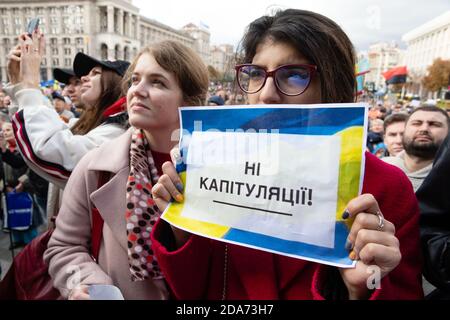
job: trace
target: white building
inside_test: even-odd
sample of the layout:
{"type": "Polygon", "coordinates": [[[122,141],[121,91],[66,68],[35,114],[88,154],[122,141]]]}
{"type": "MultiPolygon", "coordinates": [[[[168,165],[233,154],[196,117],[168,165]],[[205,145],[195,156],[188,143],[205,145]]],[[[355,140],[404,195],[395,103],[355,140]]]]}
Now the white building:
{"type": "Polygon", "coordinates": [[[403,35],[402,40],[407,43],[406,57],[405,59],[409,70],[416,72],[423,76],[427,74],[427,67],[431,65],[436,58],[450,59],[450,10],[442,15],[403,35]]]}
{"type": "Polygon", "coordinates": [[[450,10],[443,14],[403,35],[402,39],[407,45],[405,60],[411,81],[418,84],[420,95],[422,92],[421,80],[427,73],[427,68],[432,64],[435,59],[440,58],[445,60],[450,59],[450,10]]]}
{"type": "Polygon", "coordinates": [[[210,36],[210,32],[206,28],[200,27],[192,23],[189,23],[182,28],[183,31],[195,40],[195,49],[197,53],[201,56],[206,65],[211,65],[210,36]]]}
{"type": "Polygon", "coordinates": [[[398,46],[394,43],[386,43],[382,42],[371,45],[367,53],[370,67],[370,72],[366,75],[365,80],[366,83],[373,83],[376,91],[385,87],[385,80],[382,74],[386,71],[397,66],[403,65],[404,61],[404,51],[398,48],[398,46]]]}
{"type": "Polygon", "coordinates": [[[195,50],[195,39],[183,32],[172,28],[157,21],[141,16],[140,21],[140,39],[139,37],[141,47],[150,44],[164,40],[171,40],[178,41],[191,48],[195,50]]]}
{"type": "Polygon", "coordinates": [[[211,53],[211,61],[210,65],[214,67],[214,69],[218,71],[223,74],[231,75],[234,74],[234,63],[235,59],[234,47],[231,45],[222,45],[218,46],[212,46],[210,51],[211,53]]]}
{"type": "Polygon", "coordinates": [[[0,81],[7,82],[6,61],[7,53],[18,43],[17,36],[24,32],[29,21],[35,17],[39,17],[41,21],[40,28],[46,35],[46,53],[41,66],[41,80],[52,79],[52,70],[57,67],[64,68],[72,68],[74,55],[78,52],[83,52],[98,58],[110,60],[122,59],[131,61],[142,46],[163,40],[176,40],[195,50],[203,59],[208,66],[211,62],[210,43],[210,32],[191,23],[182,30],[177,30],[151,19],[141,16],[138,8],[133,5],[131,0],[63,0],[59,1],[49,0],[0,0],[0,81]]]}

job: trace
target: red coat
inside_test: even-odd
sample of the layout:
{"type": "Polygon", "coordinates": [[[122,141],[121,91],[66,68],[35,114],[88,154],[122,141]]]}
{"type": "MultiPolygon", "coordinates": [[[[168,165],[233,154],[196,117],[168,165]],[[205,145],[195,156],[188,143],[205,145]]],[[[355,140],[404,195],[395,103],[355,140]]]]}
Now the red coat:
{"type": "MultiPolygon", "coordinates": [[[[419,241],[419,214],[417,202],[411,183],[402,171],[381,161],[370,154],[366,153],[366,167],[363,188],[363,193],[370,193],[375,196],[386,219],[394,223],[402,255],[402,260],[396,269],[382,279],[380,289],[375,290],[370,299],[419,299],[423,297],[421,282],[421,257],[419,241]]],[[[327,275],[333,267],[265,252],[244,247],[228,244],[226,299],[323,299],[323,289],[327,275]]],[[[152,233],[153,249],[173,294],[176,299],[209,299],[220,300],[224,291],[225,243],[193,235],[184,246],[175,251],[169,252],[161,243],[167,243],[171,232],[167,223],[161,219],[155,226],[152,233]]]]}

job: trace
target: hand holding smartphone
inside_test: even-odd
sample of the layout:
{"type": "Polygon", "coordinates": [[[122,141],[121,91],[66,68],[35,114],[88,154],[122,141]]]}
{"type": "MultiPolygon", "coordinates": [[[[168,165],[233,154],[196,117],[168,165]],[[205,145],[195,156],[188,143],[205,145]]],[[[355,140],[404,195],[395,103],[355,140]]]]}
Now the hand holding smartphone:
{"type": "Polygon", "coordinates": [[[26,30],[29,36],[31,37],[34,32],[39,28],[40,20],[39,18],[34,18],[32,19],[31,19],[27,27],[27,30],[26,30]]]}

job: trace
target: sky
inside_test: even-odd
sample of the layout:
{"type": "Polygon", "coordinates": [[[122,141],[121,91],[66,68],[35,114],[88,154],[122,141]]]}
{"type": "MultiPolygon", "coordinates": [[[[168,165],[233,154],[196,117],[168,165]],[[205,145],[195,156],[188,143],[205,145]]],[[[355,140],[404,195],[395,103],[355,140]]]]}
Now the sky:
{"type": "Polygon", "coordinates": [[[406,46],[401,40],[402,35],[449,10],[450,10],[450,0],[316,0],[160,0],[152,1],[146,0],[132,0],[133,4],[139,8],[142,15],[168,25],[178,30],[188,23],[192,22],[198,25],[202,23],[208,26],[211,34],[211,44],[218,44],[227,43],[235,45],[239,42],[247,25],[253,20],[278,8],[295,8],[309,10],[322,14],[332,19],[340,25],[349,36],[358,51],[367,50],[370,44],[381,41],[395,41],[402,49],[406,46]]]}

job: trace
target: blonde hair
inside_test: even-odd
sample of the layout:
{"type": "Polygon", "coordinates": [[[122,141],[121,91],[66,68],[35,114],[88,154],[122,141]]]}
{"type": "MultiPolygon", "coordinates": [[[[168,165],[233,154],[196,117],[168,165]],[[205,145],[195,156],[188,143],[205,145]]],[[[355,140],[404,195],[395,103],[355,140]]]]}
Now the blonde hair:
{"type": "Polygon", "coordinates": [[[142,55],[147,53],[151,55],[162,68],[169,72],[173,73],[183,93],[183,100],[189,106],[196,106],[205,105],[209,82],[207,68],[199,56],[193,50],[178,42],[174,41],[163,41],[146,47],[140,51],[133,61],[128,69],[123,82],[122,89],[125,95],[130,86],[130,79],[139,59],[142,55]]]}

